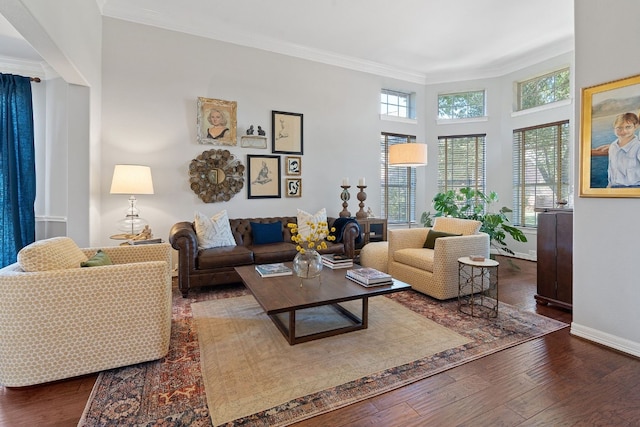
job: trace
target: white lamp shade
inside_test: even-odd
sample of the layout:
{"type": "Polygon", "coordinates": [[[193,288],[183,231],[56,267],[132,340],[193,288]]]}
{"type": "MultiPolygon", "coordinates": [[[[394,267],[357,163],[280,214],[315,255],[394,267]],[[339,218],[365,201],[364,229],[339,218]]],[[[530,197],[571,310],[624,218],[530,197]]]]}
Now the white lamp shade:
{"type": "Polygon", "coordinates": [[[393,166],[417,167],[426,165],[428,160],[427,151],[427,145],[420,143],[404,143],[402,144],[394,144],[389,147],[389,164],[393,166]]]}
{"type": "Polygon", "coordinates": [[[153,184],[150,167],[139,165],[115,165],[110,192],[112,194],[154,194],[153,184]]]}

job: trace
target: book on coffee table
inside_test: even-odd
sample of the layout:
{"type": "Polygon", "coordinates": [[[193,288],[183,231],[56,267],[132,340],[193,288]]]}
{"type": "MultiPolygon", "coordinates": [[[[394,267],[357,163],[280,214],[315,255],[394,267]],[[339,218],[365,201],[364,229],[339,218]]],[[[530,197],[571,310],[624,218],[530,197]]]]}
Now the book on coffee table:
{"type": "Polygon", "coordinates": [[[362,267],[358,268],[352,269],[346,271],[346,277],[363,285],[381,285],[394,283],[392,281],[392,276],[386,273],[380,271],[376,269],[368,267],[362,267]]]}
{"type": "Polygon", "coordinates": [[[273,263],[271,264],[263,264],[255,265],[255,270],[259,273],[261,277],[271,277],[291,275],[293,270],[282,263],[273,263]]]}
{"type": "Polygon", "coordinates": [[[346,277],[346,278],[364,287],[376,287],[380,286],[393,285],[394,283],[392,279],[390,279],[387,281],[371,283],[365,283],[353,277],[347,276],[346,277]]]}
{"type": "Polygon", "coordinates": [[[323,265],[324,265],[332,269],[348,268],[353,266],[353,259],[349,258],[344,255],[330,254],[326,254],[321,256],[323,265]]]}

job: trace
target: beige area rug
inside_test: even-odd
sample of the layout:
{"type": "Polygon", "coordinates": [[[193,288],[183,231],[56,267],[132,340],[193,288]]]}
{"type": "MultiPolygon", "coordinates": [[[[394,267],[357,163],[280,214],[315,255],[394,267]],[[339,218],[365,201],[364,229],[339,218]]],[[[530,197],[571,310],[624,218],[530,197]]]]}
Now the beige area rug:
{"type": "MultiPolygon", "coordinates": [[[[234,298],[208,301],[191,304],[201,351],[201,363],[210,414],[214,425],[220,425],[273,408],[301,397],[334,387],[453,348],[465,345],[471,340],[414,312],[389,298],[379,297],[369,299],[369,325],[368,329],[290,346],[280,332],[251,295],[234,298]]],[[[299,333],[305,334],[315,328],[326,329],[340,324],[343,318],[329,306],[299,311],[297,315],[299,333]]],[[[343,304],[355,313],[360,314],[361,303],[356,301],[343,304]]]]}

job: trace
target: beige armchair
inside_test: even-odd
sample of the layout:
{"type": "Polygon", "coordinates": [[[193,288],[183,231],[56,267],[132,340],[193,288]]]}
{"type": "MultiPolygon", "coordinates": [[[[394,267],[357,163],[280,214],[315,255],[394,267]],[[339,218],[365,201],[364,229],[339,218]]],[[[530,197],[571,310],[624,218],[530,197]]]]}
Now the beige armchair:
{"type": "Polygon", "coordinates": [[[388,230],[389,247],[388,254],[389,261],[388,265],[389,273],[395,278],[410,284],[413,289],[440,300],[450,299],[458,296],[458,258],[471,255],[481,255],[489,258],[490,241],[489,235],[478,231],[482,223],[478,221],[441,217],[437,217],[433,228],[421,228],[388,230]],[[460,234],[458,236],[436,238],[433,249],[423,248],[428,234],[431,229],[452,234],[460,234]]]}
{"type": "Polygon", "coordinates": [[[169,243],[148,245],[106,247],[102,248],[112,261],[112,265],[81,268],[78,261],[94,255],[98,248],[79,249],[70,238],[46,239],[33,244],[33,252],[25,251],[18,262],[0,270],[0,385],[12,387],[28,386],[162,358],[168,351],[171,327],[171,251],[169,243]]]}

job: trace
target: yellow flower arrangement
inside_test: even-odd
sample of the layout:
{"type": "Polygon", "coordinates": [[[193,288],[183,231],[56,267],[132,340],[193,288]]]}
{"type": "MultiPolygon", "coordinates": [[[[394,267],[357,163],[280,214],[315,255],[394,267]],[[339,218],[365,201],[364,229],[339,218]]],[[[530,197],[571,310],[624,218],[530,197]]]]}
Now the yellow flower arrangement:
{"type": "Polygon", "coordinates": [[[308,250],[319,250],[328,248],[325,239],[331,241],[335,241],[336,237],[329,234],[335,232],[335,227],[328,228],[327,222],[307,222],[306,225],[309,226],[309,233],[305,238],[299,233],[298,224],[292,223],[288,224],[292,235],[291,240],[296,243],[296,250],[302,254],[303,254],[308,250]]]}

